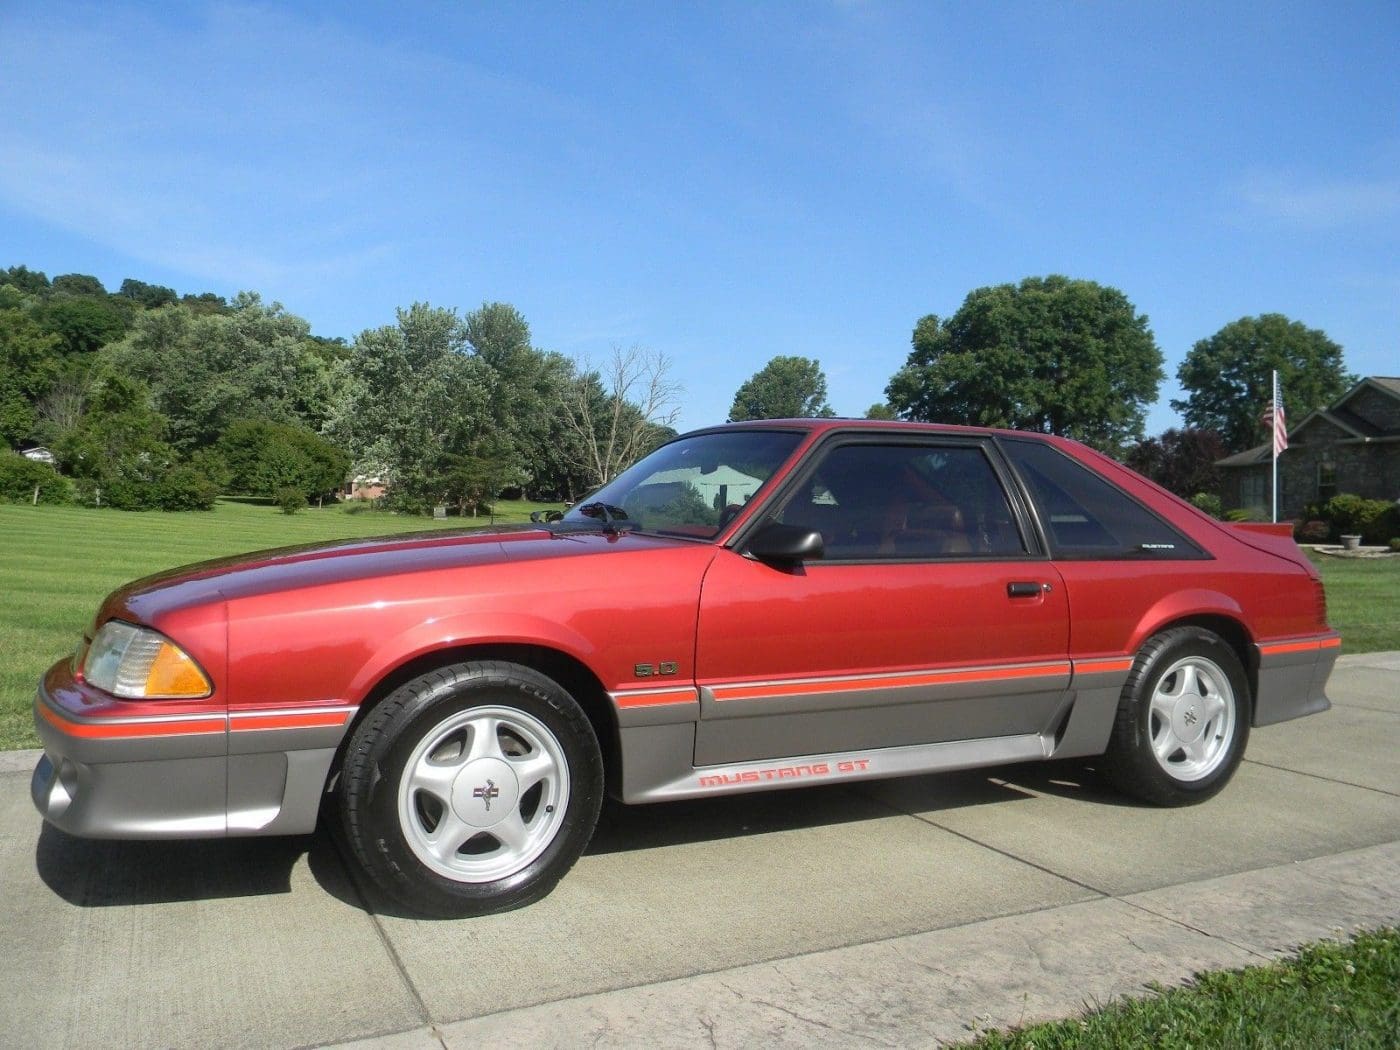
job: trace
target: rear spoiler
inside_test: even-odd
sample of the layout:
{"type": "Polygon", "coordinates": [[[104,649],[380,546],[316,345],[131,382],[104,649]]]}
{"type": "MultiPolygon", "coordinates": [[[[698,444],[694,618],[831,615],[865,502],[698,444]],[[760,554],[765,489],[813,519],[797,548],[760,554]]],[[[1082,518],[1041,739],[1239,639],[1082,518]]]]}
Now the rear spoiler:
{"type": "Polygon", "coordinates": [[[1230,529],[1236,533],[1236,538],[1257,550],[1284,558],[1301,566],[1311,575],[1317,576],[1317,570],[1293,539],[1293,525],[1289,522],[1277,523],[1255,522],[1228,523],[1230,529]]]}
{"type": "Polygon", "coordinates": [[[1284,537],[1291,541],[1293,537],[1293,524],[1289,522],[1278,523],[1258,522],[1237,522],[1232,524],[1234,528],[1243,530],[1284,537]]]}

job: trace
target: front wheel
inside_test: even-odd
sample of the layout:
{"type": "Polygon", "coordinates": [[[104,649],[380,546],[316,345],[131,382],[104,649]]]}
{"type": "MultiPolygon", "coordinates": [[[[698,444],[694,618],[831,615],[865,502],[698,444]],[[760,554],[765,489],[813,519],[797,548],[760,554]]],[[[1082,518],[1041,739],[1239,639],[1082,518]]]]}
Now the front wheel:
{"type": "Polygon", "coordinates": [[[1198,627],[1181,627],[1165,631],[1149,639],[1138,655],[1124,687],[1105,760],[1105,771],[1115,786],[1126,793],[1161,806],[1181,806],[1203,801],[1218,793],[1231,778],[1242,759],[1249,730],[1249,683],[1236,653],[1220,636],[1198,627]]]}
{"type": "Polygon", "coordinates": [[[375,882],[398,901],[414,910],[440,916],[478,915],[518,907],[545,896],[582,853],[592,835],[602,798],[602,764],[595,733],[578,704],[554,681],[528,668],[508,663],[471,662],[432,671],[395,690],[359,725],[350,743],[340,781],[340,799],[347,838],[357,858],[375,882]]]}

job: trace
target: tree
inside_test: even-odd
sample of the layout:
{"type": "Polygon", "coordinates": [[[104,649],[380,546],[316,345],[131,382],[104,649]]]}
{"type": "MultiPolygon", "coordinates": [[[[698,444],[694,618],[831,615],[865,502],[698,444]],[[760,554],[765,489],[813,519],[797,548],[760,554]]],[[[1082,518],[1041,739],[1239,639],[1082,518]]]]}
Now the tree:
{"type": "Polygon", "coordinates": [[[58,375],[56,352],[59,338],[45,332],[20,310],[0,310],[0,440],[12,446],[33,435],[37,424],[35,402],[49,393],[58,375]]]}
{"type": "Polygon", "coordinates": [[[95,382],[88,410],[78,425],[58,441],[55,451],[64,470],[77,479],[83,502],[96,502],[119,509],[150,509],[160,505],[162,481],[178,464],[174,450],[163,440],[167,421],[152,407],[149,389],[134,379],[112,372],[104,372],[95,382]]]}
{"type": "Polygon", "coordinates": [[[244,292],[236,296],[227,314],[196,315],[181,306],[141,312],[128,339],[104,350],[103,356],[115,369],[138,378],[152,390],[156,406],[169,420],[169,441],[184,454],[214,443],[233,422],[245,418],[320,426],[329,388],[327,369],[308,352],[309,324],[274,302],[267,306],[256,293],[244,292]]]}
{"type": "Polygon", "coordinates": [[[77,425],[86,409],[87,398],[92,382],[90,371],[79,362],[65,361],[58,367],[54,381],[34,403],[35,423],[33,437],[50,444],[63,434],[77,425]]]}
{"type": "Polygon", "coordinates": [[[74,273],[56,276],[52,282],[51,287],[54,292],[75,296],[84,296],[105,297],[108,293],[100,280],[94,276],[74,273]]]}
{"type": "Polygon", "coordinates": [[[180,298],[180,303],[196,314],[227,313],[229,309],[228,301],[223,297],[211,292],[205,292],[197,295],[191,294],[186,294],[180,298]]]}
{"type": "Polygon", "coordinates": [[[150,284],[131,278],[125,278],[122,283],[117,295],[133,300],[149,310],[174,303],[179,299],[173,288],[150,284]]]}
{"type": "Polygon", "coordinates": [[[456,503],[460,516],[470,511],[473,517],[495,502],[503,489],[520,484],[522,480],[522,468],[518,457],[504,438],[493,434],[484,438],[465,454],[450,456],[443,473],[444,487],[444,502],[456,503]]]}
{"type": "Polygon", "coordinates": [[[1219,435],[1213,431],[1187,428],[1167,430],[1158,437],[1146,439],[1128,451],[1124,463],[1177,495],[1189,500],[1201,493],[1213,494],[1218,490],[1220,477],[1216,462],[1228,453],[1219,435]]]}
{"type": "Polygon", "coordinates": [[[627,350],[615,346],[608,362],[598,370],[582,368],[561,408],[573,440],[571,454],[591,486],[605,484],[661,442],[679,414],[678,398],[682,388],[669,378],[670,361],[664,354],[635,346],[627,350]]]}
{"type": "Polygon", "coordinates": [[[815,417],[830,417],[835,414],[827,401],[827,381],[818,361],[798,356],[776,356],[762,369],[741,385],[735,395],[728,418],[732,422],[755,419],[815,417]]]}
{"type": "Polygon", "coordinates": [[[564,450],[570,441],[561,406],[575,378],[571,362],[560,354],[542,351],[532,346],[529,327],[523,316],[511,305],[493,301],[464,316],[466,339],[478,361],[488,367],[482,373],[489,385],[489,425],[499,453],[515,457],[516,466],[525,470],[525,482],[540,490],[558,490],[568,467],[564,450]]]}
{"type": "Polygon", "coordinates": [[[914,329],[909,360],[887,385],[887,399],[903,419],[1018,428],[1072,437],[1110,453],[1142,437],[1147,407],[1155,400],[1162,375],[1162,357],[1147,322],[1121,291],[1092,282],[1057,275],[973,290],[953,317],[943,320],[932,314],[921,319],[914,329]]]}
{"type": "Polygon", "coordinates": [[[1295,423],[1314,410],[1331,404],[1357,381],[1344,367],[1342,348],[1323,333],[1276,313],[1243,318],[1226,325],[1211,337],[1197,342],[1187,354],[1176,375],[1188,398],[1170,402],[1190,426],[1219,432],[1228,450],[1239,451],[1267,439],[1267,429],[1260,415],[1272,403],[1272,370],[1278,370],[1287,417],[1295,423]]]}
{"type": "Polygon", "coordinates": [[[100,298],[82,297],[56,297],[44,303],[33,312],[34,319],[41,327],[59,337],[59,349],[67,355],[76,356],[94,353],[105,345],[121,338],[128,328],[128,314],[120,305],[104,297],[100,298]]]}
{"type": "Polygon", "coordinates": [[[897,418],[897,413],[888,403],[882,402],[878,402],[873,404],[866,410],[864,418],[874,420],[893,420],[897,418]]]}
{"type": "Polygon", "coordinates": [[[326,430],[330,436],[350,453],[356,466],[383,465],[390,477],[389,499],[402,508],[419,510],[447,501],[451,485],[448,476],[458,457],[468,455],[485,430],[490,369],[468,352],[466,328],[454,311],[417,303],[397,312],[397,324],[364,331],[355,339],[345,369],[344,389],[326,430]]]}
{"type": "Polygon", "coordinates": [[[0,286],[11,285],[27,295],[40,295],[50,290],[50,283],[45,273],[41,271],[31,271],[24,264],[0,271],[0,286]]]}

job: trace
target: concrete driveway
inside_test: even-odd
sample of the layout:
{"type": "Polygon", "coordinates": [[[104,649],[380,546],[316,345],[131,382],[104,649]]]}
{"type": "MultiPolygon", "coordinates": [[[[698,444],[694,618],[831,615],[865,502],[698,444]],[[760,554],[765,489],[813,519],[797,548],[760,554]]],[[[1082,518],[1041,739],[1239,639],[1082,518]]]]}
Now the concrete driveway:
{"type": "Polygon", "coordinates": [[[975,1029],[1059,1015],[1201,969],[1246,965],[1303,941],[1400,920],[1400,653],[1343,656],[1332,681],[1332,712],[1255,732],[1237,778],[1217,800],[1183,811],[1143,809],[1099,788],[1084,766],[1050,764],[632,809],[609,808],[590,851],[550,898],[525,910],[484,919],[428,922],[399,914],[355,884],[329,838],[172,843],[86,843],[42,826],[27,796],[34,753],[0,755],[0,1019],[0,1044],[18,1046],[303,1046],[364,1039],[389,1047],[571,1046],[920,1045],[969,1037],[975,1029]]]}

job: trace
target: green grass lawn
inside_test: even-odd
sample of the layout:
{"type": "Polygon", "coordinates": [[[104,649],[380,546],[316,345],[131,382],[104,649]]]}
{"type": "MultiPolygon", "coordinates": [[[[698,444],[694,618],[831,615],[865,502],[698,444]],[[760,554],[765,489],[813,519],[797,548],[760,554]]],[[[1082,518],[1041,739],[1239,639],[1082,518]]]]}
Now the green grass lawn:
{"type": "Polygon", "coordinates": [[[1400,1045],[1400,931],[1392,928],[1361,934],[1347,945],[1327,942],[1304,947],[1295,958],[1260,967],[1199,975],[1192,984],[1141,1000],[1123,1000],[1082,1017],[1036,1025],[1012,1032],[989,1032],[966,1046],[971,1050],[1113,1050],[1126,1047],[1151,1047],[1178,1050],[1193,1048],[1353,1048],[1357,1050],[1391,1050],[1400,1045]]]}
{"type": "MultiPolygon", "coordinates": [[[[104,596],[122,583],[166,568],[230,554],[306,542],[459,526],[474,519],[435,520],[374,512],[351,514],[339,506],[285,515],[268,505],[223,501],[210,513],[134,512],[0,504],[0,750],[37,746],[29,708],[35,681],[52,662],[70,652],[104,596]]],[[[1343,634],[1343,652],[1400,649],[1400,558],[1352,560],[1315,557],[1326,581],[1331,621],[1343,634]]],[[[497,521],[520,522],[545,505],[517,502],[498,504],[497,521]]]]}
{"type": "MultiPolygon", "coordinates": [[[[370,511],[350,515],[343,506],[307,510],[288,516],[269,505],[222,501],[209,513],[127,512],[95,509],[0,504],[0,750],[38,746],[29,711],[35,684],[47,666],[72,651],[103,597],[124,582],[167,568],[226,555],[293,544],[488,523],[489,518],[437,520],[370,511]]],[[[497,522],[522,522],[543,504],[504,501],[498,505],[497,522]]]]}
{"type": "Polygon", "coordinates": [[[1329,622],[1342,634],[1343,653],[1400,650],[1400,557],[1372,558],[1341,558],[1309,554],[1321,571],[1328,599],[1329,622]]]}

